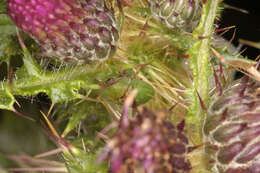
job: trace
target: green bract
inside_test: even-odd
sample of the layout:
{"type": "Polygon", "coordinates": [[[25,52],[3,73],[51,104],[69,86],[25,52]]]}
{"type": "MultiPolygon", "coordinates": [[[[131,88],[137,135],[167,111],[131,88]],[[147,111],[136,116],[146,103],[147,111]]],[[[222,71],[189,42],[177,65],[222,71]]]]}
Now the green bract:
{"type": "Polygon", "coordinates": [[[190,32],[193,31],[198,24],[200,20],[201,14],[201,0],[149,0],[150,4],[150,8],[153,16],[154,17],[159,21],[166,25],[168,28],[173,29],[178,29],[182,31],[190,32]]]}
{"type": "Polygon", "coordinates": [[[204,129],[209,141],[216,147],[208,147],[212,149],[217,147],[216,151],[211,151],[212,157],[216,162],[213,167],[214,171],[221,173],[256,173],[260,171],[259,147],[260,143],[260,128],[259,124],[260,108],[259,82],[253,81],[248,81],[248,77],[237,81],[226,88],[221,95],[216,94],[209,107],[207,120],[204,129]]]}

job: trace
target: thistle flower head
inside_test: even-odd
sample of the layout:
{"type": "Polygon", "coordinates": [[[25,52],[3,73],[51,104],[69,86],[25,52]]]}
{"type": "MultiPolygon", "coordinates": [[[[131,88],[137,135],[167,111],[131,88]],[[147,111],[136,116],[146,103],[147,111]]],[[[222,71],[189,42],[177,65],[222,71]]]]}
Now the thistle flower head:
{"type": "Polygon", "coordinates": [[[202,5],[201,0],[149,0],[150,6],[151,11],[154,18],[163,23],[169,28],[172,29],[178,29],[182,31],[190,32],[193,31],[198,24],[200,20],[201,12],[201,7],[202,5]]]}
{"type": "Polygon", "coordinates": [[[214,152],[213,151],[212,158],[216,161],[213,168],[216,172],[223,173],[256,173],[260,172],[260,124],[260,86],[259,82],[248,80],[248,78],[244,78],[239,80],[224,90],[223,94],[220,96],[216,96],[209,107],[209,112],[205,127],[205,133],[213,146],[218,149],[214,152]]]}
{"type": "Polygon", "coordinates": [[[104,60],[111,56],[115,51],[116,42],[118,39],[118,33],[113,13],[113,11],[107,8],[103,0],[8,0],[8,13],[11,18],[18,27],[35,39],[44,50],[44,54],[48,56],[57,58],[63,61],[82,63],[91,60],[104,60]]]}
{"type": "Polygon", "coordinates": [[[111,171],[114,173],[128,173],[140,170],[147,173],[188,173],[191,169],[191,165],[187,157],[188,149],[188,138],[183,134],[184,121],[176,127],[170,122],[165,120],[167,114],[163,112],[154,113],[145,108],[140,112],[131,120],[123,122],[123,117],[119,129],[109,141],[106,148],[109,160],[111,164],[111,171]]]}

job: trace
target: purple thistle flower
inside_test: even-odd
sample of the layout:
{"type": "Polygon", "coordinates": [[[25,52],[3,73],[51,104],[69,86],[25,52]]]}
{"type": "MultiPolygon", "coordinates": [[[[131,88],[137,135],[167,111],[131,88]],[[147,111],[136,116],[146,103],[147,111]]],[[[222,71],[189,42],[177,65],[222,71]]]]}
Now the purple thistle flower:
{"type": "Polygon", "coordinates": [[[189,173],[191,169],[191,165],[187,157],[188,151],[189,153],[188,140],[183,133],[184,124],[180,122],[180,128],[176,128],[171,122],[165,120],[167,114],[164,112],[159,112],[155,114],[147,109],[145,108],[140,112],[132,119],[126,118],[127,113],[123,115],[120,123],[124,122],[125,126],[119,126],[119,128],[115,134],[107,143],[105,154],[110,163],[110,169],[112,173],[133,173],[136,171],[147,173],[189,173]]]}
{"type": "Polygon", "coordinates": [[[8,14],[16,25],[23,31],[35,39],[44,50],[43,54],[52,57],[59,59],[63,61],[80,63],[87,62],[91,60],[96,60],[101,61],[105,60],[114,54],[117,40],[118,40],[118,32],[115,21],[113,11],[107,8],[103,0],[7,0],[8,4],[8,14]]]}

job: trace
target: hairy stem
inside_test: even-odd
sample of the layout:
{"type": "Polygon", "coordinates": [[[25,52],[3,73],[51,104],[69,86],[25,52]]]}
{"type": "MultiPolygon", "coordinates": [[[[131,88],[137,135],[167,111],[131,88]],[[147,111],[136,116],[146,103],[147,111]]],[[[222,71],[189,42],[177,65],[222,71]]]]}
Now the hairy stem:
{"type": "MultiPolygon", "coordinates": [[[[191,104],[190,115],[189,120],[194,123],[202,130],[203,121],[205,118],[205,114],[201,102],[202,100],[204,105],[208,106],[208,85],[209,87],[208,79],[211,72],[209,65],[210,49],[210,45],[211,37],[213,33],[214,29],[214,21],[216,16],[218,4],[218,0],[208,0],[206,4],[204,4],[203,8],[203,12],[200,25],[198,27],[194,32],[194,36],[199,39],[194,45],[189,52],[191,56],[191,67],[193,71],[194,82],[193,85],[193,93],[194,102],[192,106],[191,104]],[[201,100],[200,102],[199,96],[201,100]]],[[[201,142],[202,138],[201,139],[202,135],[198,138],[198,142],[201,142]]],[[[198,134],[202,134],[201,132],[198,134]]]]}
{"type": "MultiPolygon", "coordinates": [[[[214,22],[218,8],[219,0],[208,0],[203,6],[201,21],[199,25],[196,29],[193,34],[197,40],[193,47],[189,51],[191,58],[191,67],[193,71],[193,86],[191,94],[193,100],[193,104],[190,107],[189,115],[188,120],[191,124],[194,124],[194,134],[193,138],[197,144],[202,144],[203,140],[203,134],[202,130],[204,121],[206,116],[206,113],[203,107],[208,105],[209,99],[208,92],[209,94],[209,84],[208,80],[211,72],[209,65],[210,49],[210,45],[211,37],[214,31],[214,22]]],[[[201,170],[207,167],[203,155],[201,159],[201,170]]]]}

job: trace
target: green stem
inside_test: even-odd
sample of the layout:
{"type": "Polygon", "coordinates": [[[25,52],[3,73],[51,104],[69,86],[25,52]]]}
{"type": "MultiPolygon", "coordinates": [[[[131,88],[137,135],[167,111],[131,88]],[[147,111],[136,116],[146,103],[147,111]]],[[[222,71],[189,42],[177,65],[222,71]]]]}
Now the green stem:
{"type": "MultiPolygon", "coordinates": [[[[203,9],[202,14],[201,21],[199,25],[196,29],[193,34],[198,39],[195,43],[193,47],[188,52],[191,57],[191,67],[193,71],[193,84],[192,95],[193,103],[190,107],[189,115],[187,120],[193,125],[194,129],[193,128],[194,133],[193,138],[197,144],[203,144],[203,127],[204,121],[206,117],[206,112],[202,107],[201,100],[205,106],[208,106],[209,98],[209,84],[208,80],[211,73],[211,70],[209,66],[210,49],[211,37],[214,31],[214,23],[218,8],[219,0],[207,0],[207,3],[203,5],[203,9]],[[199,95],[201,99],[200,102],[199,95]]],[[[201,156],[201,170],[206,169],[206,164],[204,156],[201,156]]]]}
{"type": "Polygon", "coordinates": [[[206,4],[203,5],[203,11],[200,25],[198,27],[194,32],[194,36],[199,39],[197,41],[189,52],[191,56],[191,67],[193,71],[194,82],[193,87],[193,93],[194,102],[192,106],[191,105],[189,120],[194,123],[200,128],[198,128],[200,132],[200,136],[197,140],[197,142],[202,142],[202,135],[201,131],[204,118],[205,120],[205,114],[201,105],[198,95],[198,93],[203,102],[207,107],[208,103],[208,88],[209,84],[208,82],[209,76],[211,72],[209,65],[210,49],[210,45],[211,37],[213,33],[214,29],[214,21],[216,16],[218,4],[218,0],[208,0],[206,4]]]}

